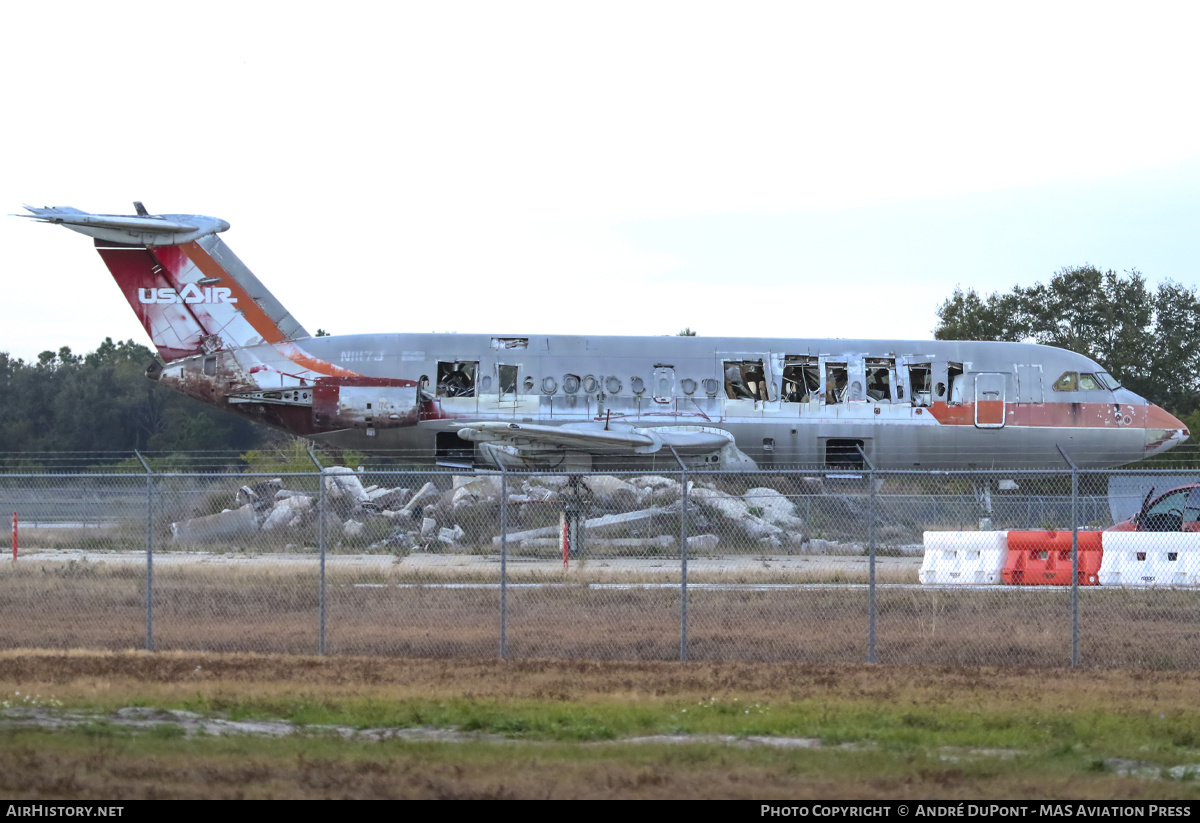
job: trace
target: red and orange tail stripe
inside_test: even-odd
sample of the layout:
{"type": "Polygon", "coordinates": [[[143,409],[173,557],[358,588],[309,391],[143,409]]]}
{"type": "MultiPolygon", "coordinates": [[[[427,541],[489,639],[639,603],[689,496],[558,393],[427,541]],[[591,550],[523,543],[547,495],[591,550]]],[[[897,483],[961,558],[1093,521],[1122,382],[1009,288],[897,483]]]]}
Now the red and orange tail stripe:
{"type": "Polygon", "coordinates": [[[300,366],[320,374],[342,377],[361,377],[357,372],[342,368],[307,354],[286,337],[276,324],[236,280],[232,277],[194,240],[178,247],[206,277],[220,279],[222,286],[230,289],[237,302],[238,310],[264,341],[274,347],[280,354],[300,366]]]}

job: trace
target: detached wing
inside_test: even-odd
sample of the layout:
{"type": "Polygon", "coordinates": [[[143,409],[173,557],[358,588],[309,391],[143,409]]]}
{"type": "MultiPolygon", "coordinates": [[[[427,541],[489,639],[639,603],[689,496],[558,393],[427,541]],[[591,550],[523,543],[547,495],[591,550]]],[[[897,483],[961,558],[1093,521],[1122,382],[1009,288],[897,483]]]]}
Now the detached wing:
{"type": "Polygon", "coordinates": [[[667,426],[639,428],[626,424],[576,423],[559,426],[490,422],[467,424],[458,430],[459,437],[472,442],[502,445],[533,454],[553,450],[573,451],[601,455],[625,454],[632,455],[648,455],[673,446],[680,454],[696,455],[715,452],[733,443],[732,435],[720,429],[696,426],[667,426]]]}

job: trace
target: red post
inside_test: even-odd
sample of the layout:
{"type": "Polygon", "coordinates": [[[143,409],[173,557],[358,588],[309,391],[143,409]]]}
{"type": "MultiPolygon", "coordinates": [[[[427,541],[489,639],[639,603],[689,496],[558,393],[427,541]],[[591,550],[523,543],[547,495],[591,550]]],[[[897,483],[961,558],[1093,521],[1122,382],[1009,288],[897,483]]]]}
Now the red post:
{"type": "Polygon", "coordinates": [[[14,562],[17,560],[18,552],[18,516],[16,511],[14,510],[12,524],[12,558],[14,562]]]}

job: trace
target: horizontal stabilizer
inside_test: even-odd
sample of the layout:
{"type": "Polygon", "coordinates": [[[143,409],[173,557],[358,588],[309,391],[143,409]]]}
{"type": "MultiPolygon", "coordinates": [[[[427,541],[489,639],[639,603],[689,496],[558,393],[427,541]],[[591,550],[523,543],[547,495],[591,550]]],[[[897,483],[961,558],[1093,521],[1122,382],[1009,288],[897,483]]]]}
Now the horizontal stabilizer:
{"type": "Polygon", "coordinates": [[[128,245],[157,246],[178,245],[227,230],[230,226],[225,220],[199,215],[94,215],[71,207],[25,207],[31,214],[22,216],[43,222],[61,225],[99,240],[128,245]]]}

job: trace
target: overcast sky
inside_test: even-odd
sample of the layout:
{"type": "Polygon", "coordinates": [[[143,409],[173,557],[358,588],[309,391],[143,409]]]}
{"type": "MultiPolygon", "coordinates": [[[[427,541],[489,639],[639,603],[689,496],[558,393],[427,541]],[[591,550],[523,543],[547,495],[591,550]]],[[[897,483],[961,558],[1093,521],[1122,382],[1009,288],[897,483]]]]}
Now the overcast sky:
{"type": "MultiPolygon", "coordinates": [[[[1,12],[3,212],[19,212],[22,202],[128,214],[137,198],[154,213],[201,213],[229,220],[224,239],[309,330],[626,334],[671,334],[687,325],[704,335],[929,338],[941,303],[958,284],[987,292],[1045,280],[1061,267],[1088,263],[1193,285],[1200,281],[1200,116],[1196,102],[1199,6],[1193,3],[565,3],[118,3],[6,3],[1,12]]],[[[0,217],[0,264],[4,285],[0,349],[30,360],[43,349],[91,350],[106,336],[149,342],[87,238],[64,229],[0,217]]]]}

